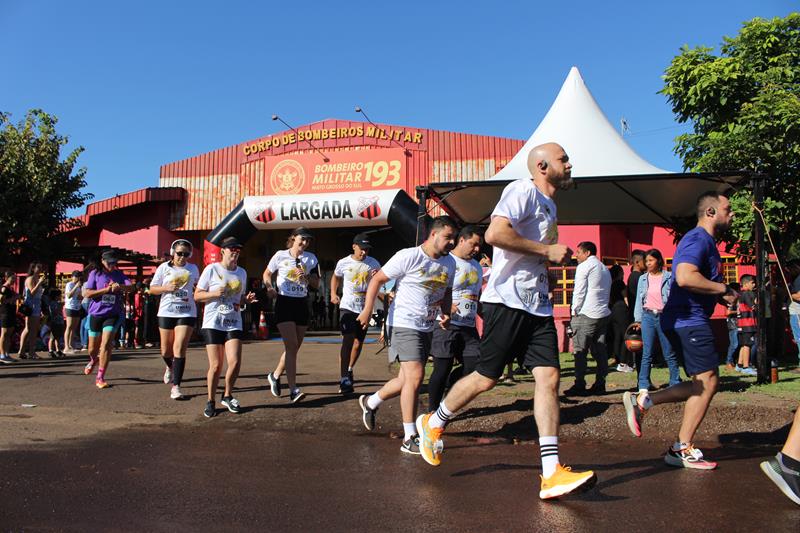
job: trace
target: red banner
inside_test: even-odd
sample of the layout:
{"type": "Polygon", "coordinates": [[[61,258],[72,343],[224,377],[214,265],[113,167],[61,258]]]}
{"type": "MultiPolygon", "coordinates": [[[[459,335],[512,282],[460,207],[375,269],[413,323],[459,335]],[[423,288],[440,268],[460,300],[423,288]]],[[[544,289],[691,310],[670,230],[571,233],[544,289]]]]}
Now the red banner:
{"type": "Polygon", "coordinates": [[[392,189],[406,189],[407,175],[406,156],[403,149],[397,149],[379,149],[333,152],[326,154],[330,160],[326,163],[320,154],[315,153],[270,157],[265,158],[265,178],[268,182],[267,189],[271,195],[288,195],[392,189]]]}

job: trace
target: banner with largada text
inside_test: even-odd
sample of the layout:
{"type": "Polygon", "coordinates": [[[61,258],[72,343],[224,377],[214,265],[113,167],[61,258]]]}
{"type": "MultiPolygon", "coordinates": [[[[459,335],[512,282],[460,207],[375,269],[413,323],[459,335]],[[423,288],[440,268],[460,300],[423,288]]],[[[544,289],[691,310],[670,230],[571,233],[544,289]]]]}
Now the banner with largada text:
{"type": "Polygon", "coordinates": [[[343,193],[333,193],[309,195],[267,196],[249,196],[244,198],[244,209],[251,223],[258,229],[294,228],[299,226],[314,227],[341,227],[386,225],[389,212],[401,189],[386,189],[373,191],[358,191],[343,193]]]}
{"type": "Polygon", "coordinates": [[[329,159],[326,163],[320,154],[314,153],[269,157],[265,157],[265,176],[268,182],[268,190],[274,195],[285,195],[375,190],[394,188],[406,189],[406,179],[407,165],[404,150],[399,149],[376,149],[333,152],[325,153],[329,159]]]}

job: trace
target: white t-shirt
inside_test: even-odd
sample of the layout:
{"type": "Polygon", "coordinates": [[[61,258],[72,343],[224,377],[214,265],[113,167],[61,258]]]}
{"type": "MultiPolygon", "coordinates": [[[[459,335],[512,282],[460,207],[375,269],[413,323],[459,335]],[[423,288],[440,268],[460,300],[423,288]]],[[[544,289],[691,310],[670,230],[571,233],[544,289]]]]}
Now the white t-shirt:
{"type": "Polygon", "coordinates": [[[381,267],[380,263],[374,258],[366,256],[363,261],[354,260],[350,254],[337,262],[334,272],[335,276],[343,278],[342,295],[341,301],[339,305],[340,309],[350,311],[356,313],[361,313],[364,308],[366,293],[368,285],[373,276],[381,267]]]}
{"type": "Polygon", "coordinates": [[[71,310],[81,310],[82,290],[77,290],[73,293],[72,297],[66,297],[69,292],[76,286],[76,282],[70,281],[66,284],[64,293],[65,299],[64,308],[71,310]]]}
{"type": "Polygon", "coordinates": [[[243,268],[238,267],[233,271],[228,270],[219,263],[213,263],[204,268],[196,287],[206,291],[212,291],[220,288],[224,288],[223,296],[206,301],[203,316],[202,328],[226,331],[243,330],[240,308],[241,298],[246,288],[247,274],[243,268]]]}
{"type": "Polygon", "coordinates": [[[464,260],[451,253],[456,265],[455,279],[453,286],[452,299],[457,308],[457,312],[451,315],[451,323],[458,326],[475,327],[475,317],[477,313],[479,296],[482,284],[482,268],[476,259],[464,260]]]}
{"type": "Polygon", "coordinates": [[[599,319],[610,315],[611,311],[608,305],[610,296],[611,278],[609,270],[596,256],[592,255],[578,265],[575,272],[572,305],[572,316],[583,315],[593,319],[599,319]]]}
{"type": "Polygon", "coordinates": [[[396,279],[396,295],[389,309],[387,321],[388,326],[409,328],[424,332],[433,331],[447,289],[453,287],[456,267],[453,257],[449,255],[434,259],[425,254],[421,246],[399,250],[383,267],[382,272],[391,279],[396,279]]]}
{"type": "MultiPolygon", "coordinates": [[[[549,287],[546,257],[538,255],[527,255],[494,247],[493,253],[492,271],[481,298],[482,302],[503,304],[509,307],[522,310],[537,316],[553,316],[553,307],[548,295],[549,287]]],[[[555,244],[558,240],[558,232],[556,214],[556,206],[552,199],[537,190],[529,178],[515,180],[506,186],[491,216],[502,216],[509,220],[514,230],[524,238],[546,244],[555,244]]]]}
{"type": "Polygon", "coordinates": [[[268,264],[267,269],[271,272],[277,272],[277,289],[279,294],[285,296],[301,298],[307,296],[308,290],[307,278],[302,278],[301,274],[310,275],[317,266],[318,261],[315,255],[309,252],[303,252],[299,257],[299,265],[296,258],[292,257],[288,249],[284,249],[277,252],[273,255],[268,264]]]}
{"type": "Polygon", "coordinates": [[[196,303],[193,296],[194,288],[199,277],[199,271],[196,265],[189,263],[184,267],[172,265],[168,261],[158,266],[151,283],[156,286],[161,286],[174,281],[177,289],[173,292],[165,292],[161,294],[160,302],[157,316],[174,318],[197,317],[196,303]]]}

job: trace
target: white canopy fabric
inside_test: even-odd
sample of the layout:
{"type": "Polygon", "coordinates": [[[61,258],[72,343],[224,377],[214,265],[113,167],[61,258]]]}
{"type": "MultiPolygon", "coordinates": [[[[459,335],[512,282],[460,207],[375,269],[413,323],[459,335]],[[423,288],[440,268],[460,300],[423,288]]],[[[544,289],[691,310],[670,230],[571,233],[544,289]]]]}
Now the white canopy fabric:
{"type": "Polygon", "coordinates": [[[565,149],[573,166],[572,174],[573,178],[592,176],[610,176],[669,173],[654,166],[639,156],[625,141],[608,120],[587,88],[577,68],[572,67],[548,113],[522,148],[507,165],[489,180],[511,180],[530,175],[527,166],[527,157],[533,147],[548,142],[557,142],[565,149]]]}

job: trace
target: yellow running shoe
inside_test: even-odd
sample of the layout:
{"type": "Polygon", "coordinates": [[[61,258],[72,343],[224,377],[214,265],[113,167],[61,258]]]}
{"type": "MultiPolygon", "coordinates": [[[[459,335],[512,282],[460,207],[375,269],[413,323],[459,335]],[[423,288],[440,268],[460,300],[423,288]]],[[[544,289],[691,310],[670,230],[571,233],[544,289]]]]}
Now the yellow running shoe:
{"type": "Polygon", "coordinates": [[[419,437],[419,447],[422,458],[428,463],[433,466],[438,466],[441,461],[441,453],[443,449],[443,444],[441,440],[441,436],[443,432],[444,428],[433,428],[429,426],[430,413],[417,417],[416,426],[419,437]]]}
{"type": "Polygon", "coordinates": [[[579,472],[572,472],[570,467],[558,464],[554,473],[548,478],[541,477],[541,482],[540,499],[549,499],[568,494],[581,487],[586,485],[591,482],[592,484],[596,481],[596,477],[593,471],[579,472]]]}
{"type": "Polygon", "coordinates": [[[96,380],[96,387],[99,389],[104,389],[109,387],[110,385],[104,380],[96,380]]]}

